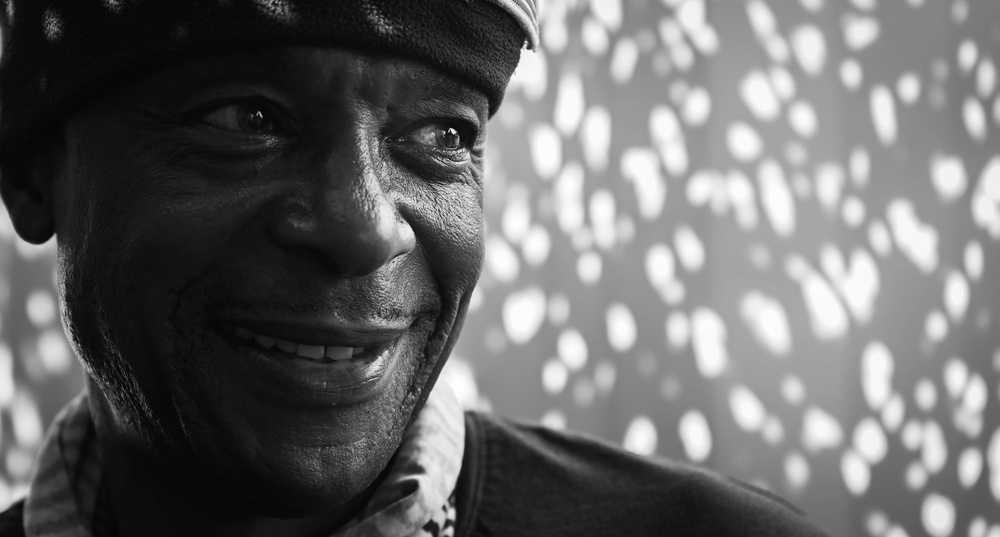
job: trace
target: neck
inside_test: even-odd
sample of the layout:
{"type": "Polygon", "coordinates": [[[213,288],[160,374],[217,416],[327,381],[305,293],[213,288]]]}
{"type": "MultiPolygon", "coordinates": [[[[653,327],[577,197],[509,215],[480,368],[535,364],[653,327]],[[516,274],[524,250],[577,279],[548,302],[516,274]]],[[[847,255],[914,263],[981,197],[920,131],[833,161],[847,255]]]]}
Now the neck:
{"type": "Polygon", "coordinates": [[[245,536],[249,537],[281,535],[299,537],[327,536],[347,523],[364,507],[378,483],[373,484],[361,495],[331,508],[296,518],[276,518],[263,515],[255,511],[251,502],[234,493],[226,493],[223,485],[215,486],[205,483],[194,483],[178,478],[178,473],[162,465],[152,464],[133,450],[106,446],[105,459],[115,463],[106,465],[104,479],[110,491],[110,498],[118,535],[124,537],[185,535],[190,536],[245,536]]]}
{"type": "Polygon", "coordinates": [[[177,458],[168,462],[126,435],[116,434],[116,427],[106,418],[111,415],[108,402],[99,391],[90,389],[90,403],[104,464],[102,486],[107,486],[118,537],[217,536],[250,537],[279,535],[293,537],[325,537],[342,527],[361,511],[383,479],[384,472],[362,493],[344,502],[297,517],[281,518],[265,515],[267,506],[254,501],[253,493],[221,481],[208,469],[197,467],[197,462],[178,462],[177,458]]]}

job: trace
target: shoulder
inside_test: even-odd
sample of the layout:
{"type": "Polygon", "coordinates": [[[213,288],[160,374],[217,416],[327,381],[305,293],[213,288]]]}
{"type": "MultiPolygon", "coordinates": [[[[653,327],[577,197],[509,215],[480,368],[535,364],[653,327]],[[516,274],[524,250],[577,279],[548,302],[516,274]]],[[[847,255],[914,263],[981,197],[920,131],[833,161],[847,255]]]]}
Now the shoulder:
{"type": "MultiPolygon", "coordinates": [[[[559,432],[486,414],[467,413],[466,456],[460,481],[460,496],[470,498],[466,505],[473,520],[458,526],[470,535],[488,534],[505,535],[613,535],[617,534],[660,535],[670,529],[670,535],[687,536],[769,535],[774,536],[820,536],[824,534],[810,525],[798,510],[776,496],[736,480],[674,461],[636,456],[610,444],[578,434],[559,432]]],[[[459,518],[465,518],[459,502],[459,518]]]]}
{"type": "Polygon", "coordinates": [[[23,513],[24,501],[23,499],[14,503],[0,513],[0,537],[20,537],[24,536],[23,513]]]}

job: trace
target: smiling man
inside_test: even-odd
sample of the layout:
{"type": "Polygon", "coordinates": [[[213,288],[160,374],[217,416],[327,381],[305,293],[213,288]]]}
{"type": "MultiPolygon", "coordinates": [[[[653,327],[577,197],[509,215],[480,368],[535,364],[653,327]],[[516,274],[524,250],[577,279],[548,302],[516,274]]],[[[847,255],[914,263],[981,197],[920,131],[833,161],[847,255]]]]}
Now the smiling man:
{"type": "Polygon", "coordinates": [[[596,442],[462,411],[447,389],[431,390],[457,336],[483,260],[482,172],[487,120],[496,110],[524,45],[537,44],[534,4],[526,0],[6,0],[0,80],[0,187],[15,228],[23,239],[38,244],[56,236],[64,326],[87,373],[87,389],[60,414],[46,438],[28,496],[0,516],[0,535],[58,536],[599,535],[818,535],[791,508],[762,492],[693,468],[641,459],[596,442]]]}

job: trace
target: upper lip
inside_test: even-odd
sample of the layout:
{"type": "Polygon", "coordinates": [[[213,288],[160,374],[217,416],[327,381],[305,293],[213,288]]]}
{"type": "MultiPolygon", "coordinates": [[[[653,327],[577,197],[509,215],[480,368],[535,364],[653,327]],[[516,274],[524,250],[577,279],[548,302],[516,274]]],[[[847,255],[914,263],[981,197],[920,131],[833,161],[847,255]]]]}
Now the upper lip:
{"type": "Polygon", "coordinates": [[[346,323],[311,320],[300,321],[290,320],[246,319],[228,319],[223,323],[233,327],[241,327],[258,334],[303,344],[319,346],[358,347],[374,347],[389,343],[402,335],[407,329],[410,323],[346,323]]]}

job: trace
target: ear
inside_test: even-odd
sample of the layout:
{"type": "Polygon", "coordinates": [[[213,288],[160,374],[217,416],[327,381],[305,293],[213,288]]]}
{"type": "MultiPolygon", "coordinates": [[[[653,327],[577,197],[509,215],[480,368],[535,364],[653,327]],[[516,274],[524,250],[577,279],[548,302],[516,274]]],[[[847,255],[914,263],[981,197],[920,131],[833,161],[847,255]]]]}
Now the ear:
{"type": "Polygon", "coordinates": [[[61,144],[53,143],[28,152],[28,157],[10,156],[0,159],[0,196],[6,206],[15,230],[22,239],[33,244],[42,244],[54,236],[53,186],[62,160],[60,151],[56,151],[57,146],[61,148],[61,144]]]}

